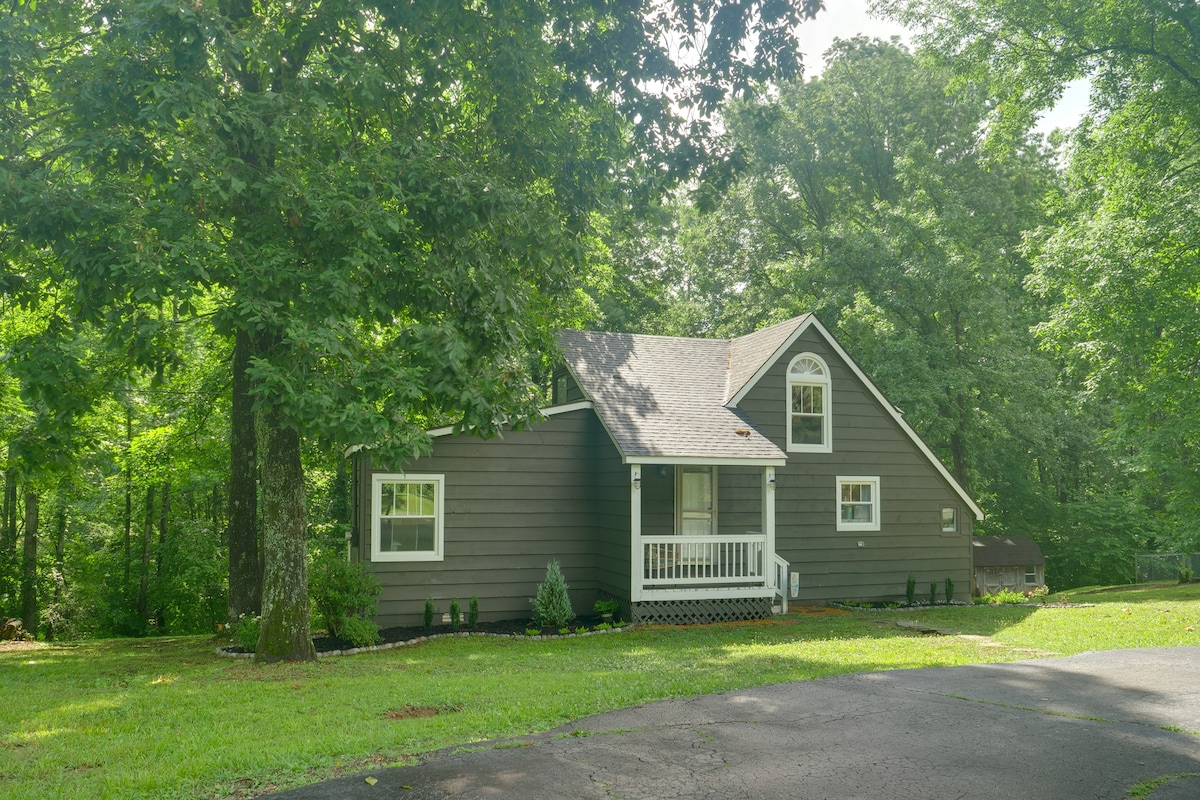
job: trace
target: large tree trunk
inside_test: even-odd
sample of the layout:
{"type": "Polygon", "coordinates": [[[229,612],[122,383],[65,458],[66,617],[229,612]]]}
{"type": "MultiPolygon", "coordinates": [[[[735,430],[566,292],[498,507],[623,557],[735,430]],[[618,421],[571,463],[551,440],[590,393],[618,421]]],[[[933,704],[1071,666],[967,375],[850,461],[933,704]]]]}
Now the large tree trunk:
{"type": "Polygon", "coordinates": [[[37,543],[39,496],[37,492],[26,486],[25,495],[25,525],[21,589],[22,601],[22,623],[26,632],[33,636],[37,634],[39,615],[37,597],[37,543]]]}
{"type": "Polygon", "coordinates": [[[251,382],[246,372],[250,359],[250,343],[248,334],[238,331],[235,340],[232,370],[231,457],[229,496],[228,546],[229,558],[229,587],[228,614],[230,623],[243,614],[258,615],[261,610],[262,586],[262,569],[257,514],[257,449],[251,382]]]}
{"type": "Polygon", "coordinates": [[[296,431],[283,425],[282,417],[274,407],[260,407],[255,419],[259,450],[262,456],[262,491],[264,566],[261,631],[255,659],[266,662],[315,660],[315,653],[311,639],[306,564],[306,525],[304,479],[300,455],[300,438],[296,431]]]}

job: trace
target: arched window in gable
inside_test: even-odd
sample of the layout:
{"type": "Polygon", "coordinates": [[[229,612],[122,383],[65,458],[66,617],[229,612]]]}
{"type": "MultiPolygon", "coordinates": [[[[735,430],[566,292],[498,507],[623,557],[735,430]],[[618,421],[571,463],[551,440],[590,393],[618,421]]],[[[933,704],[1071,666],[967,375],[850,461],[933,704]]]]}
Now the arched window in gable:
{"type": "Polygon", "coordinates": [[[787,450],[791,452],[832,452],[831,380],[827,364],[818,356],[811,353],[804,353],[797,356],[790,362],[787,373],[787,450]]]}

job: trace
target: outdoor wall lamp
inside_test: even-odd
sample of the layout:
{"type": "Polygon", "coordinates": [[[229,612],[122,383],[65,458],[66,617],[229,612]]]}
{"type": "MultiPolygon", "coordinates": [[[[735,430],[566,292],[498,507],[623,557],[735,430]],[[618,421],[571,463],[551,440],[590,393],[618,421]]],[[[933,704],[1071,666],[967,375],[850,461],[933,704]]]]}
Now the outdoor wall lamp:
{"type": "Polygon", "coordinates": [[[632,479],[632,485],[635,490],[640,490],[641,486],[641,476],[636,473],[632,479]]]}

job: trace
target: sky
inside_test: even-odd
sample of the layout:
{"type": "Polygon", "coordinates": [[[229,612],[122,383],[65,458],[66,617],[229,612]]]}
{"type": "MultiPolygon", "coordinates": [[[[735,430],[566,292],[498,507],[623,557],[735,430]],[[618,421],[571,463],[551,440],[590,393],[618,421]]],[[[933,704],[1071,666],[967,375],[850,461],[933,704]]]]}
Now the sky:
{"type": "MultiPolygon", "coordinates": [[[[826,10],[819,13],[815,19],[804,22],[800,29],[806,77],[818,76],[823,68],[823,54],[836,38],[850,38],[859,34],[882,39],[898,36],[908,45],[912,45],[913,32],[895,23],[870,16],[868,12],[869,0],[825,0],[826,10]]],[[[1073,127],[1087,110],[1089,88],[1086,81],[1078,81],[1068,85],[1058,105],[1044,114],[1037,128],[1041,133],[1048,133],[1056,127],[1073,127]]]]}

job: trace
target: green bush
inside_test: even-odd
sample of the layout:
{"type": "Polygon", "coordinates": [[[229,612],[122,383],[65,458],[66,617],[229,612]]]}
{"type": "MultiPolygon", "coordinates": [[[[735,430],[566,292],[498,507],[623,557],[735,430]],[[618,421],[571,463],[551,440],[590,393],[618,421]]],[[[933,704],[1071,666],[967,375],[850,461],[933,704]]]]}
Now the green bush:
{"type": "Polygon", "coordinates": [[[915,605],[916,578],[914,573],[909,572],[906,583],[906,597],[907,605],[911,606],[915,605]]]}
{"type": "Polygon", "coordinates": [[[1028,602],[1029,598],[1021,592],[1003,589],[998,592],[983,596],[980,600],[981,603],[992,604],[1024,604],[1028,602]]]}
{"type": "Polygon", "coordinates": [[[945,601],[948,605],[953,602],[954,592],[955,586],[953,581],[950,577],[946,577],[945,582],[945,601]]]}
{"type": "Polygon", "coordinates": [[[434,620],[435,610],[434,600],[430,597],[425,602],[423,614],[423,626],[424,630],[429,631],[432,629],[434,620]]]}
{"type": "Polygon", "coordinates": [[[358,647],[363,647],[375,644],[382,640],[379,634],[379,626],[372,621],[357,615],[351,615],[343,620],[340,637],[358,647]]]}
{"type": "Polygon", "coordinates": [[[375,614],[378,609],[378,600],[382,587],[377,577],[367,571],[365,565],[348,561],[336,554],[321,555],[312,563],[309,579],[309,591],[314,605],[323,618],[329,634],[340,638],[346,619],[355,615],[366,618],[375,614]]]}
{"type": "Polygon", "coordinates": [[[1193,570],[1189,567],[1185,566],[1180,568],[1178,571],[1178,584],[1188,584],[1192,582],[1194,575],[1193,570]]]}
{"type": "Polygon", "coordinates": [[[930,586],[929,603],[931,606],[936,604],[937,595],[938,591],[938,585],[936,581],[931,581],[930,586]]]}
{"type": "Polygon", "coordinates": [[[614,615],[620,611],[620,602],[610,599],[601,599],[594,602],[593,612],[598,615],[610,614],[614,615]]]}
{"type": "Polygon", "coordinates": [[[261,616],[242,614],[230,626],[230,632],[233,642],[247,652],[255,652],[260,634],[261,616]]]}
{"type": "Polygon", "coordinates": [[[468,618],[467,623],[470,628],[474,628],[477,626],[479,614],[479,605],[477,596],[472,596],[469,601],[468,612],[468,618]]]}
{"type": "Polygon", "coordinates": [[[459,628],[461,623],[461,609],[459,601],[457,598],[453,598],[449,607],[450,623],[453,629],[459,628]]]}
{"type": "Polygon", "coordinates": [[[576,618],[569,597],[568,586],[557,561],[552,561],[547,564],[546,578],[537,588],[536,596],[530,600],[534,608],[534,622],[544,627],[557,628],[567,625],[576,618]]]}

